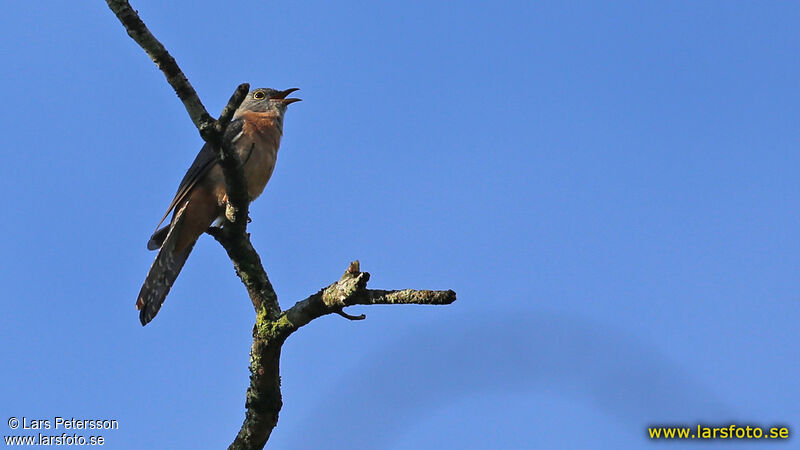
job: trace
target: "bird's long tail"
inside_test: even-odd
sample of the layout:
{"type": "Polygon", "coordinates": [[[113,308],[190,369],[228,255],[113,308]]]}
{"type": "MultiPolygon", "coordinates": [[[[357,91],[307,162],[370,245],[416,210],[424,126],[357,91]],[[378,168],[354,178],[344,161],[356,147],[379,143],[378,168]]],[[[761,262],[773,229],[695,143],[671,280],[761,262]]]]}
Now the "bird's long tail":
{"type": "Polygon", "coordinates": [[[139,294],[136,304],[137,309],[140,310],[140,321],[143,326],[150,322],[158,312],[190,253],[196,240],[192,240],[181,249],[177,248],[178,239],[185,218],[184,213],[187,205],[185,205],[176,212],[159,252],[149,271],[139,294]]]}

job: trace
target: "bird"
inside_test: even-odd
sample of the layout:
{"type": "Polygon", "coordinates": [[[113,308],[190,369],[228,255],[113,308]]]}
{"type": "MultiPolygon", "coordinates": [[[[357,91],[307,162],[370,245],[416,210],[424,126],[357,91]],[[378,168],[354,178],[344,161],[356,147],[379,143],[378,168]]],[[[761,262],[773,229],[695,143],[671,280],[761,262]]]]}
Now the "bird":
{"type": "MultiPolygon", "coordinates": [[[[140,291],[136,304],[142,326],[148,324],[157,314],[197,240],[214,223],[224,223],[227,198],[224,177],[215,148],[206,143],[201,149],[180,183],[178,190],[147,244],[148,250],[159,250],[140,291]],[[171,211],[173,215],[169,224],[159,229],[171,211]]],[[[223,138],[224,142],[230,142],[241,160],[247,184],[248,197],[251,202],[262,193],[273,172],[283,131],[283,121],[287,106],[302,99],[287,97],[299,88],[292,88],[281,91],[269,88],[259,88],[251,91],[236,110],[223,138]]]]}

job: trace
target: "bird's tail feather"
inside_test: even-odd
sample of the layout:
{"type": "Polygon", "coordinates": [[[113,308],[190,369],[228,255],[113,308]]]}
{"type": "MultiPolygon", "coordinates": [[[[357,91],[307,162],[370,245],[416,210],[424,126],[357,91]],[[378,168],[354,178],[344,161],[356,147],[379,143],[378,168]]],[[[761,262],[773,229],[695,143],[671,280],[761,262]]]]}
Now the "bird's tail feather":
{"type": "Polygon", "coordinates": [[[158,312],[175,280],[180,272],[193,247],[194,242],[189,243],[186,247],[180,250],[176,249],[179,231],[183,222],[186,204],[175,215],[164,239],[159,252],[150,269],[139,294],[136,304],[137,309],[140,310],[140,321],[143,326],[150,322],[158,312]]]}

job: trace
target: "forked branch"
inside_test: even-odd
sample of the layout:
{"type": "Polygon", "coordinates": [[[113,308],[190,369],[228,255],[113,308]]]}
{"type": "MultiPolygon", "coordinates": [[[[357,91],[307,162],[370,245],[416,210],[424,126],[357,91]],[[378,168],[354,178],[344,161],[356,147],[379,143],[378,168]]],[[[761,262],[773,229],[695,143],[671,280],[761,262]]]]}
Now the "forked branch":
{"type": "Polygon", "coordinates": [[[128,33],[147,53],[163,73],[183,104],[203,139],[218,151],[219,162],[223,170],[228,196],[226,215],[227,220],[222,228],[212,228],[208,231],[225,249],[248,292],[256,313],[250,357],[250,385],[247,390],[245,419],[230,449],[262,449],[277,423],[282,403],[280,384],[279,364],[282,345],[291,334],[314,319],[334,313],[352,320],[363,320],[365,315],[352,316],[344,312],[343,308],[355,305],[401,304],[445,305],[456,301],[455,291],[403,290],[371,290],[366,288],[370,274],[361,271],[358,261],[352,262],[340,279],[284,311],[280,308],[277,296],[246,230],[249,200],[241,160],[225,139],[225,131],[235,112],[247,94],[250,85],[244,84],[239,85],[218,119],[213,119],[206,110],[194,89],[173,58],[148,29],[127,0],[106,0],[108,5],[126,29],[128,33]]]}

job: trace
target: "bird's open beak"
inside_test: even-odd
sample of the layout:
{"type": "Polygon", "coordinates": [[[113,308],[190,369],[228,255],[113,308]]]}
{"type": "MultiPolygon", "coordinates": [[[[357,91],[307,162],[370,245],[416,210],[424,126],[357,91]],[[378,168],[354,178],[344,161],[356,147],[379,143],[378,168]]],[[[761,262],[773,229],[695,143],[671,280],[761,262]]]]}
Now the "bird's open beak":
{"type": "Polygon", "coordinates": [[[290,94],[294,92],[299,90],[299,88],[291,88],[277,93],[274,98],[281,100],[283,104],[288,105],[297,102],[302,100],[298,98],[285,98],[290,94]]]}

